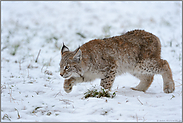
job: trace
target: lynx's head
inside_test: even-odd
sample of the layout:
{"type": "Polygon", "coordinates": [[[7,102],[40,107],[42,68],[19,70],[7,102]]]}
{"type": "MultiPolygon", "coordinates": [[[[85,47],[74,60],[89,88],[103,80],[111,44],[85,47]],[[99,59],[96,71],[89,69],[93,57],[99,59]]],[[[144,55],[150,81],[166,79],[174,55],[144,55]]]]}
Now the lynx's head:
{"type": "Polygon", "coordinates": [[[81,52],[80,47],[78,48],[74,51],[73,52],[69,50],[70,49],[63,44],[63,46],[61,50],[61,54],[60,69],[60,74],[63,78],[78,77],[81,75],[81,65],[80,65],[82,57],[82,50],[81,52]]]}

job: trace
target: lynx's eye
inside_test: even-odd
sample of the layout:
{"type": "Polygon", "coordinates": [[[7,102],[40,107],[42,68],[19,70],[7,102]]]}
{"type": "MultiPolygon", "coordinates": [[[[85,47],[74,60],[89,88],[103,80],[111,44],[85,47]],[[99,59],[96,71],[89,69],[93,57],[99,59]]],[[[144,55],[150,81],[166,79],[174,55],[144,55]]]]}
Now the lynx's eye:
{"type": "Polygon", "coordinates": [[[67,70],[71,67],[68,65],[69,66],[64,66],[64,69],[67,70]]]}

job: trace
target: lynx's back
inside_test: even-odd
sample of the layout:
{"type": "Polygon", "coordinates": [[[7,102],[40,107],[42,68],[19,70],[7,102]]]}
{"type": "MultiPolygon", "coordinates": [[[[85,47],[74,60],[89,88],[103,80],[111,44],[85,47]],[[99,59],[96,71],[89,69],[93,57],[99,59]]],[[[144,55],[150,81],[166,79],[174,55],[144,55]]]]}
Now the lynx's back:
{"type": "Polygon", "coordinates": [[[120,70],[118,70],[123,72],[123,70],[124,70],[128,71],[128,67],[133,67],[139,62],[146,59],[152,59],[152,58],[156,59],[160,59],[160,57],[161,45],[159,40],[156,36],[151,33],[146,32],[143,30],[135,30],[126,33],[120,36],[110,37],[112,38],[96,39],[91,41],[81,46],[81,50],[83,55],[82,59],[85,64],[89,64],[92,68],[99,69],[101,65],[105,65],[105,61],[108,60],[114,60],[120,70]],[[122,65],[126,65],[122,67],[121,68],[122,65]]]}

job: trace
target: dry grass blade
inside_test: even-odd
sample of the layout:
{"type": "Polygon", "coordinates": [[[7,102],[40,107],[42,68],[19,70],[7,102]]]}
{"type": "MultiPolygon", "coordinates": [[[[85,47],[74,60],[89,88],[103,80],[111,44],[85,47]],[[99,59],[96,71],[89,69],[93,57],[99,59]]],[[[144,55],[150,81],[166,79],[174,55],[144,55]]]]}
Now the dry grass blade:
{"type": "Polygon", "coordinates": [[[9,114],[4,114],[4,117],[3,115],[2,120],[5,120],[6,117],[10,122],[11,120],[8,115],[9,114]]]}
{"type": "Polygon", "coordinates": [[[39,55],[41,51],[41,48],[38,53],[37,57],[35,61],[37,63],[39,55]]]}
{"type": "Polygon", "coordinates": [[[137,100],[143,105],[143,104],[138,98],[137,96],[137,100]]]}
{"type": "Polygon", "coordinates": [[[18,110],[15,108],[15,111],[17,111],[18,118],[16,119],[20,119],[20,115],[18,110]]]}

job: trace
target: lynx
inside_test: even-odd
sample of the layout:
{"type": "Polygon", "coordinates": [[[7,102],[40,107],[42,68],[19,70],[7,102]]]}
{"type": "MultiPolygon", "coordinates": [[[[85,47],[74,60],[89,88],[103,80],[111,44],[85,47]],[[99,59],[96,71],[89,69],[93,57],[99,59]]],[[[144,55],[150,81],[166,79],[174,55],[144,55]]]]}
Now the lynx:
{"type": "Polygon", "coordinates": [[[91,81],[97,78],[101,79],[100,85],[105,89],[110,89],[112,86],[116,76],[120,75],[127,72],[141,80],[140,83],[135,87],[130,89],[144,92],[148,89],[152,82],[155,74],[161,74],[163,78],[163,91],[166,93],[172,93],[175,89],[174,82],[172,76],[172,72],[168,63],[166,60],[161,59],[160,52],[161,54],[161,46],[159,38],[152,34],[143,30],[133,30],[119,36],[101,39],[95,39],[88,42],[84,44],[78,48],[74,51],[70,51],[68,47],[63,44],[63,46],[61,49],[60,73],[60,75],[65,78],[64,85],[64,89],[67,93],[71,92],[73,85],[83,82],[91,81]]]}

